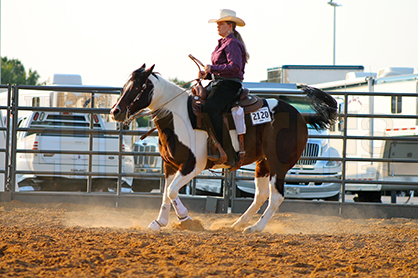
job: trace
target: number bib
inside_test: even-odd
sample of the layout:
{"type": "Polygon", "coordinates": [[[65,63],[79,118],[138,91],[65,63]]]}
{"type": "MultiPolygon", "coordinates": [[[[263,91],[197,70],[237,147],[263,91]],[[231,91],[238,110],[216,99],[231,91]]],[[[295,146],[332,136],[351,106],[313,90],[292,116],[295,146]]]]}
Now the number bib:
{"type": "Polygon", "coordinates": [[[269,107],[263,107],[258,110],[254,112],[251,112],[250,114],[253,126],[254,125],[256,125],[265,123],[273,121],[271,119],[271,117],[270,112],[268,108],[269,107]]]}

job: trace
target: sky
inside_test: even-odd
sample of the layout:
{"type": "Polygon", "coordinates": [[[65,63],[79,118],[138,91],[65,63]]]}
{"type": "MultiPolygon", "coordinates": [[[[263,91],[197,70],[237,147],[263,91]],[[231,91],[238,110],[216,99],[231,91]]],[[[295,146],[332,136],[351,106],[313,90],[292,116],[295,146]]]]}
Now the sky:
{"type": "MultiPolygon", "coordinates": [[[[36,70],[41,76],[40,81],[46,81],[53,73],[80,74],[85,85],[93,85],[122,87],[133,71],[146,63],[147,67],[155,64],[155,70],[167,79],[174,78],[188,82],[197,77],[197,67],[187,56],[191,53],[205,64],[210,62],[210,56],[219,38],[215,24],[208,23],[208,19],[219,18],[220,9],[233,9],[246,23],[246,27],[237,27],[246,44],[250,59],[246,66],[245,81],[258,82],[267,78],[267,69],[287,65],[333,65],[333,38],[334,8],[327,4],[327,0],[275,0],[243,1],[213,0],[209,1],[183,0],[161,0],[157,1],[129,0],[1,0],[0,55],[21,60],[26,69],[36,70]]],[[[342,6],[336,9],[336,65],[363,65],[366,71],[376,72],[385,67],[418,67],[418,0],[334,0],[342,6]]]]}

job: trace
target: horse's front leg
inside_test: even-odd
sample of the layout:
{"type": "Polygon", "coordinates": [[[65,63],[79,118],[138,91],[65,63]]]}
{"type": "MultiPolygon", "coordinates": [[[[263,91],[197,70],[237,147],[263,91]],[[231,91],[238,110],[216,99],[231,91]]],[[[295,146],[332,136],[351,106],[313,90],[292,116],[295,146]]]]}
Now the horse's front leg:
{"type": "MultiPolygon", "coordinates": [[[[180,221],[184,221],[188,219],[192,219],[188,216],[188,211],[181,201],[178,196],[178,191],[200,171],[190,171],[188,175],[184,175],[179,171],[170,166],[166,162],[165,166],[166,176],[165,186],[163,196],[163,201],[160,210],[158,218],[152,222],[148,227],[149,229],[157,231],[168,224],[169,215],[170,211],[170,202],[173,206],[177,216],[180,221]]],[[[205,166],[201,166],[199,169],[203,168],[205,166]]]]}
{"type": "Polygon", "coordinates": [[[178,193],[180,189],[194,177],[197,175],[194,172],[187,175],[183,175],[180,171],[178,172],[177,172],[173,180],[167,189],[168,198],[170,199],[177,216],[179,221],[184,221],[190,219],[187,208],[185,207],[178,196],[178,193]]]}
{"type": "Polygon", "coordinates": [[[165,167],[166,175],[164,189],[161,208],[160,209],[159,214],[157,219],[152,221],[149,225],[148,228],[152,230],[157,231],[164,227],[168,224],[169,216],[170,212],[171,204],[170,200],[168,196],[168,188],[174,178],[175,174],[174,170],[171,174],[167,175],[167,167],[165,167]]]}

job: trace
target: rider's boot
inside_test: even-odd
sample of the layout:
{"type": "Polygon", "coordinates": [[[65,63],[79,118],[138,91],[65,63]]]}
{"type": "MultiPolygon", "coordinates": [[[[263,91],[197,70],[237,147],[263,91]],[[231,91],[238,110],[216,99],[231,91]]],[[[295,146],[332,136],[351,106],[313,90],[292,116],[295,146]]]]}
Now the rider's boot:
{"type": "Polygon", "coordinates": [[[210,136],[208,146],[208,154],[207,156],[210,161],[215,162],[215,164],[224,164],[227,160],[227,156],[224,150],[219,142],[211,135],[210,136]]]}
{"type": "Polygon", "coordinates": [[[244,134],[240,134],[238,135],[239,145],[239,150],[235,165],[229,169],[229,171],[233,171],[239,169],[244,163],[245,152],[244,143],[244,134]]]}

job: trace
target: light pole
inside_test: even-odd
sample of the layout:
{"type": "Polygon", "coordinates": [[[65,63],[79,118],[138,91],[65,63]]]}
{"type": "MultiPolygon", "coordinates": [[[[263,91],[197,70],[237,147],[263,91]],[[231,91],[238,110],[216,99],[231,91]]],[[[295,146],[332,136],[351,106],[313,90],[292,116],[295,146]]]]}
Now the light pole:
{"type": "Polygon", "coordinates": [[[340,5],[335,2],[332,1],[334,0],[332,0],[328,2],[327,3],[334,8],[334,16],[333,33],[333,65],[335,65],[335,61],[336,43],[336,7],[343,6],[341,5],[340,5]]]}

